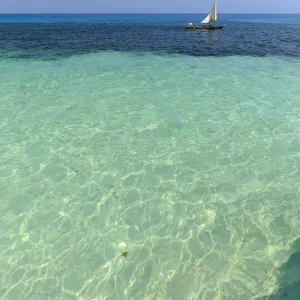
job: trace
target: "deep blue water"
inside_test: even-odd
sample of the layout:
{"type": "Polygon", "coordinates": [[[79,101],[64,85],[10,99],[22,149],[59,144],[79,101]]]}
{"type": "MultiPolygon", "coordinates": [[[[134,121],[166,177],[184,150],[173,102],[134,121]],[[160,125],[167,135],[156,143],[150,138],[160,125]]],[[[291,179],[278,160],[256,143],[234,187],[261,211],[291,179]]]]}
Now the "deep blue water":
{"type": "Polygon", "coordinates": [[[216,31],[186,31],[182,28],[187,22],[192,21],[197,24],[205,15],[0,15],[0,58],[53,59],[106,50],[117,51],[152,52],[182,54],[196,56],[279,56],[300,57],[300,15],[220,15],[218,23],[227,25],[224,30],[216,31]]]}

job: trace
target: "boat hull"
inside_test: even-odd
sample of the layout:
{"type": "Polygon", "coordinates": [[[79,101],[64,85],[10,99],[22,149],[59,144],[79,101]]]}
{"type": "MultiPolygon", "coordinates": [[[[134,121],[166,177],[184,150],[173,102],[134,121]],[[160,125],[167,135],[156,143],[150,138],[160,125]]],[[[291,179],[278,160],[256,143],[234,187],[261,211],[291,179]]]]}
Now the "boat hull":
{"type": "Polygon", "coordinates": [[[196,26],[192,27],[188,26],[185,26],[185,29],[192,30],[202,29],[209,30],[223,29],[225,26],[226,25],[222,25],[210,26],[205,25],[201,26],[196,26]]]}

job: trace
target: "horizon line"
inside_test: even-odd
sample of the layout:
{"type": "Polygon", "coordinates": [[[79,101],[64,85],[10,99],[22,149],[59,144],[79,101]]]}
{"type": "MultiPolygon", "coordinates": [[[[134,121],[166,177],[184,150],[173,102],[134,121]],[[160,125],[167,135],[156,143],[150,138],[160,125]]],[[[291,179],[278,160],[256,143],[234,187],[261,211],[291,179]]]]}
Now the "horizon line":
{"type": "MultiPolygon", "coordinates": [[[[69,13],[48,12],[46,13],[41,12],[35,13],[36,12],[28,13],[24,13],[4,12],[0,12],[0,15],[190,15],[207,14],[207,12],[187,13],[99,13],[69,13]]],[[[223,13],[219,13],[219,15],[269,15],[299,15],[300,17],[300,12],[298,13],[237,13],[221,12],[223,13]]]]}

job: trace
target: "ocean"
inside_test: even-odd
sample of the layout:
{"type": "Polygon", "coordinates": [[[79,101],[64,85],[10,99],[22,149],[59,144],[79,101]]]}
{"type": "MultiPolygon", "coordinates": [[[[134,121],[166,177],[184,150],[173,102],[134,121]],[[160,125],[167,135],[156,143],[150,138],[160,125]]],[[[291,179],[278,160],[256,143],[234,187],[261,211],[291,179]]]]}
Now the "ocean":
{"type": "Polygon", "coordinates": [[[300,15],[220,15],[218,23],[227,25],[222,31],[184,31],[183,26],[189,22],[198,23],[205,15],[0,15],[0,298],[6,300],[83,299],[174,300],[197,299],[201,300],[226,299],[299,299],[300,292],[300,15]]]}

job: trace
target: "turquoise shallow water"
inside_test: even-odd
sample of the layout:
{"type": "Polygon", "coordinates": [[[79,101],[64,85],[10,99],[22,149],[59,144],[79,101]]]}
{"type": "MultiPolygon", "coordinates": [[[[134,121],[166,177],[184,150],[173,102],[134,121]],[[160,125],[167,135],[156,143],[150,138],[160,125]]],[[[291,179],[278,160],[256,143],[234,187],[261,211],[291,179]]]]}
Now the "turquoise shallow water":
{"type": "Polygon", "coordinates": [[[8,299],[252,299],[273,294],[281,287],[295,283],[297,278],[288,272],[283,277],[281,269],[295,251],[294,243],[300,236],[299,202],[300,156],[300,59],[272,57],[195,57],[141,53],[100,52],[51,61],[1,60],[0,65],[0,215],[0,297],[8,299]],[[122,251],[128,251],[127,259],[121,256],[122,251]]]}

